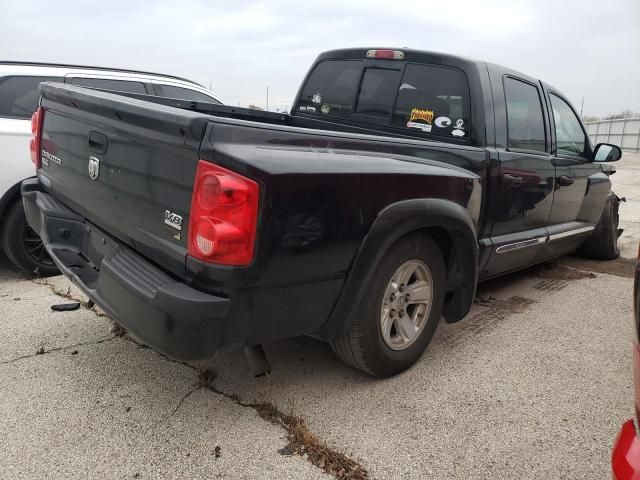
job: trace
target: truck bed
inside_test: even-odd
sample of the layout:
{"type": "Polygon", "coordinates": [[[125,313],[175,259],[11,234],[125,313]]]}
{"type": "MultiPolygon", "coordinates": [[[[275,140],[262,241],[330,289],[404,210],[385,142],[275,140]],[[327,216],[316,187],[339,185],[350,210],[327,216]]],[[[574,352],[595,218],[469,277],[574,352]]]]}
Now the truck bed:
{"type": "MultiPolygon", "coordinates": [[[[346,217],[357,221],[343,226],[345,236],[355,228],[361,235],[385,203],[409,197],[452,197],[467,205],[470,199],[465,183],[459,191],[432,179],[444,175],[478,183],[485,170],[485,155],[483,149],[430,141],[299,127],[289,115],[146,96],[117,94],[63,84],[45,83],[41,86],[44,110],[44,145],[56,146],[53,153],[62,163],[44,160],[40,175],[54,196],[86,218],[100,226],[180,278],[186,278],[185,266],[187,231],[174,235],[163,221],[166,212],[181,216],[184,226],[188,225],[195,169],[200,158],[215,158],[216,163],[256,179],[264,188],[263,216],[273,222],[269,208],[276,199],[297,204],[281,206],[292,215],[301,198],[317,195],[318,208],[331,209],[336,220],[346,217]],[[101,167],[99,181],[91,181],[87,174],[87,161],[92,155],[100,158],[101,167]],[[378,199],[374,192],[383,184],[393,185],[394,181],[403,183],[378,199]],[[341,188],[349,198],[343,209],[330,198],[340,195],[341,188]],[[93,135],[107,139],[104,152],[91,144],[93,135]],[[362,207],[357,203],[362,196],[375,198],[362,207]],[[298,188],[280,182],[300,181],[298,188]]],[[[325,260],[332,267],[328,275],[343,274],[355,254],[355,247],[325,260]]],[[[472,215],[477,222],[482,198],[479,186],[473,194],[472,215]]]]}

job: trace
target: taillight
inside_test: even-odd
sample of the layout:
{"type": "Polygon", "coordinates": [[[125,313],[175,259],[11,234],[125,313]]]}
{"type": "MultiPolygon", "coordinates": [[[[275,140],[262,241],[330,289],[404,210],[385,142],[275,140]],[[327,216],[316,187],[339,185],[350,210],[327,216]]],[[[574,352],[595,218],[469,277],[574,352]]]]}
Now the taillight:
{"type": "Polygon", "coordinates": [[[33,114],[31,120],[31,125],[32,137],[30,141],[30,151],[31,159],[37,169],[41,168],[41,149],[42,127],[44,116],[44,111],[42,107],[39,107],[33,114]]]}
{"type": "Polygon", "coordinates": [[[393,60],[404,60],[404,52],[395,50],[390,50],[378,49],[376,50],[368,50],[366,54],[366,58],[384,59],[393,60]]]}
{"type": "Polygon", "coordinates": [[[188,254],[205,262],[229,265],[247,265],[252,263],[256,236],[259,195],[259,187],[256,182],[224,168],[200,159],[197,167],[192,198],[189,225],[188,254]]]}

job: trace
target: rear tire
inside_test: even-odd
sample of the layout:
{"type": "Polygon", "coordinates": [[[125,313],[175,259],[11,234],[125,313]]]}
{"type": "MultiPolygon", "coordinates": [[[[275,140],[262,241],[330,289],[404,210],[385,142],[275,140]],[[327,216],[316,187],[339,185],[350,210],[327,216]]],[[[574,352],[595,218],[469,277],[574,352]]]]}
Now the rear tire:
{"type": "Polygon", "coordinates": [[[618,215],[619,199],[614,193],[610,193],[606,200],[604,208],[600,219],[594,230],[589,238],[578,251],[579,254],[588,258],[599,260],[611,260],[617,258],[620,254],[617,244],[618,236],[619,213],[618,215]]]}
{"type": "Polygon", "coordinates": [[[443,310],[445,281],[445,267],[441,250],[433,239],[425,235],[414,234],[403,238],[390,247],[374,273],[370,284],[353,318],[347,334],[332,341],[332,349],[342,361],[369,374],[379,377],[390,377],[408,369],[420,358],[433,336],[443,310]],[[427,285],[431,292],[427,296],[427,285]]]}
{"type": "Polygon", "coordinates": [[[30,277],[44,277],[56,275],[59,271],[44,248],[44,245],[36,233],[27,223],[21,198],[8,207],[0,235],[0,244],[7,257],[21,272],[30,277]]]}

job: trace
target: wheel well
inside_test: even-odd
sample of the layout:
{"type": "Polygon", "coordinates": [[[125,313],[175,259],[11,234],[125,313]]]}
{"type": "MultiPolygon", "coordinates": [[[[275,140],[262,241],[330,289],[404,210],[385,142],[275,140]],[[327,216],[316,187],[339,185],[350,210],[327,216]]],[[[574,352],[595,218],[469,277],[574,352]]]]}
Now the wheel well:
{"type": "Polygon", "coordinates": [[[424,228],[419,231],[421,234],[428,235],[435,240],[441,250],[447,271],[447,275],[449,268],[451,259],[451,255],[455,253],[453,245],[453,240],[449,232],[445,228],[436,226],[424,228]]]}
{"type": "Polygon", "coordinates": [[[332,339],[347,332],[356,307],[361,300],[367,284],[375,273],[376,267],[391,246],[406,235],[429,235],[438,245],[443,253],[446,272],[445,299],[443,314],[447,322],[451,323],[463,319],[472,306],[478,277],[478,244],[473,222],[463,207],[446,200],[438,199],[421,199],[404,201],[386,208],[378,217],[366,235],[347,273],[343,287],[336,300],[333,310],[325,324],[316,334],[319,338],[332,339]]]}
{"type": "MultiPolygon", "coordinates": [[[[477,265],[471,262],[477,262],[475,255],[466,255],[460,250],[467,247],[461,241],[461,236],[454,231],[441,226],[431,226],[405,234],[410,235],[420,234],[428,235],[436,242],[441,250],[445,264],[446,276],[446,286],[444,314],[446,320],[450,323],[461,320],[467,313],[475,294],[477,265]]],[[[405,237],[403,235],[398,241],[405,237]]]]}

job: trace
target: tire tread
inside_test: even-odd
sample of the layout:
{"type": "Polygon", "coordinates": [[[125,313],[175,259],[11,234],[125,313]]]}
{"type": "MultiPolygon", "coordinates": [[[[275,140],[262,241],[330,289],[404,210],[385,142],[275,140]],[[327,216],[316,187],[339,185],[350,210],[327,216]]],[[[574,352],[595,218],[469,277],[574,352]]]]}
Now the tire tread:
{"type": "MultiPolygon", "coordinates": [[[[415,360],[408,364],[405,360],[401,362],[402,367],[389,365],[382,366],[375,361],[377,348],[371,346],[371,341],[367,341],[366,332],[372,330],[362,323],[376,321],[376,315],[371,315],[370,307],[371,303],[370,295],[365,295],[357,309],[357,313],[353,316],[347,333],[335,339],[330,342],[332,349],[338,358],[349,365],[373,376],[384,377],[395,374],[409,367],[415,360]],[[375,349],[371,351],[364,349],[375,349]]],[[[430,266],[434,274],[440,272],[444,281],[444,263],[440,249],[436,243],[430,236],[423,234],[412,234],[397,241],[390,250],[401,251],[406,247],[431,252],[435,257],[435,263],[430,266]]],[[[425,329],[424,334],[427,335],[425,349],[432,336],[441,313],[444,294],[442,292],[442,297],[438,302],[434,303],[433,310],[435,317],[435,324],[425,329]]],[[[386,256],[377,267],[373,275],[372,285],[378,279],[385,275],[385,268],[390,267],[386,256]]],[[[385,254],[394,256],[392,252],[385,254]]]]}
{"type": "Polygon", "coordinates": [[[602,214],[596,226],[588,240],[580,247],[579,253],[588,258],[599,260],[612,260],[619,257],[620,253],[617,245],[618,233],[618,211],[619,199],[612,191],[607,198],[603,210],[602,214]]]}
{"type": "Polygon", "coordinates": [[[23,240],[21,235],[25,220],[25,214],[21,204],[21,197],[10,204],[5,213],[0,231],[0,245],[9,261],[25,275],[32,277],[36,274],[43,277],[54,275],[59,273],[58,269],[53,266],[44,266],[35,264],[20,247],[24,247],[19,243],[23,240]]]}

